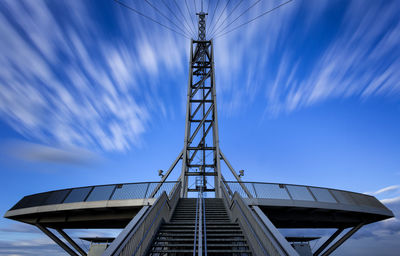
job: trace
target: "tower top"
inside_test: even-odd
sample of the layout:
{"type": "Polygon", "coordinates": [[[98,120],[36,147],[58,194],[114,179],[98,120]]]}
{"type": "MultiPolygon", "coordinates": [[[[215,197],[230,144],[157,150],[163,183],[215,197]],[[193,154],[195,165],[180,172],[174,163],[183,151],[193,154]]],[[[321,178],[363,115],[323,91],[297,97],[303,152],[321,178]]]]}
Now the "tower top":
{"type": "Polygon", "coordinates": [[[198,25],[198,40],[202,40],[202,41],[206,40],[206,22],[205,17],[209,14],[202,11],[198,13],[195,14],[199,16],[198,25]]]}

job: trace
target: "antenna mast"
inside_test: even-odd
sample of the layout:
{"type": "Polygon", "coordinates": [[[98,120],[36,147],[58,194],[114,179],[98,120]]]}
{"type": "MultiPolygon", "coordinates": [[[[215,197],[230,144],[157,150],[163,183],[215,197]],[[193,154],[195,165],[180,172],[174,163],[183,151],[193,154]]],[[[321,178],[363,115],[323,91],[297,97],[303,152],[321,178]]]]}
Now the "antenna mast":
{"type": "Polygon", "coordinates": [[[203,5],[200,13],[197,13],[198,17],[198,36],[197,40],[191,40],[189,74],[185,134],[181,179],[182,183],[182,190],[181,197],[187,197],[187,192],[199,192],[199,187],[190,188],[189,184],[193,183],[190,177],[197,176],[201,176],[203,181],[202,191],[215,192],[215,197],[220,197],[219,186],[221,179],[219,143],[215,85],[213,45],[212,40],[206,40],[206,17],[207,13],[203,12],[203,5]],[[214,184],[210,185],[207,181],[207,176],[214,177],[214,184]]]}

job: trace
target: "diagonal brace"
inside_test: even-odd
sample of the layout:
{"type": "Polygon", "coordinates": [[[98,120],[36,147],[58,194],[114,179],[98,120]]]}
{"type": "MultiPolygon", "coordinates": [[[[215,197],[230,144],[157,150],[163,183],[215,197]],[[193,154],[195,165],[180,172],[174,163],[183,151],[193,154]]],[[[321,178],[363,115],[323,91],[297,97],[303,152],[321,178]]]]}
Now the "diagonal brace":
{"type": "Polygon", "coordinates": [[[364,225],[364,223],[360,223],[360,224],[354,227],[349,231],[334,244],[323,253],[322,256],[327,256],[331,254],[334,251],[349,238],[364,225]]]}
{"type": "Polygon", "coordinates": [[[165,181],[168,177],[179,161],[179,160],[183,158],[183,149],[179,154],[177,158],[175,160],[170,167],[167,172],[162,179],[155,189],[153,191],[150,196],[150,198],[153,198],[160,188],[165,181]]]}
{"type": "Polygon", "coordinates": [[[337,230],[336,231],[336,232],[329,237],[313,254],[313,256],[318,256],[332,241],[345,229],[341,228],[337,230]]]}
{"type": "Polygon", "coordinates": [[[206,119],[211,112],[212,108],[213,110],[214,104],[212,103],[208,110],[199,124],[194,132],[190,138],[188,142],[188,144],[192,143],[192,142],[194,138],[197,134],[200,129],[204,123],[206,119]]]}
{"type": "Polygon", "coordinates": [[[70,255],[73,256],[80,256],[74,251],[59,238],[55,235],[49,230],[45,227],[39,224],[36,224],[37,227],[45,234],[56,243],[70,255]]]}
{"type": "Polygon", "coordinates": [[[61,229],[56,229],[57,232],[71,245],[75,248],[75,250],[79,252],[82,256],[87,256],[87,253],[77,244],[76,243],[72,238],[61,229]]]}
{"type": "Polygon", "coordinates": [[[220,151],[220,157],[222,158],[237,180],[242,188],[249,198],[253,198],[252,194],[250,193],[244,184],[243,184],[241,179],[237,174],[229,162],[226,158],[224,154],[223,154],[221,150],[220,151]]]}
{"type": "Polygon", "coordinates": [[[200,145],[201,141],[205,140],[205,138],[213,125],[214,124],[210,123],[204,134],[197,147],[193,153],[189,161],[189,165],[191,163],[199,150],[200,145]]]}

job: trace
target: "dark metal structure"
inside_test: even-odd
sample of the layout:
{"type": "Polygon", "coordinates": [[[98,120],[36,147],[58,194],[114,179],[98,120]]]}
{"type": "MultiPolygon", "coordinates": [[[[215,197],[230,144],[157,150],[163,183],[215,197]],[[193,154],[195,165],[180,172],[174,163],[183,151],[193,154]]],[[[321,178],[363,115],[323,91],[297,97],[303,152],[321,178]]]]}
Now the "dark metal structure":
{"type": "Polygon", "coordinates": [[[63,230],[74,228],[124,228],[121,232],[104,252],[103,256],[122,255],[190,255],[194,256],[219,255],[306,255],[292,247],[287,239],[281,235],[277,228],[336,228],[335,232],[312,255],[328,255],[364,225],[393,217],[393,213],[373,196],[333,189],[285,184],[253,182],[243,182],[220,149],[219,144],[213,41],[206,38],[206,13],[201,10],[198,14],[198,39],[191,40],[184,147],[160,182],[130,183],[83,187],[53,191],[26,196],[6,213],[5,217],[36,226],[69,254],[75,256],[88,254],[63,230]],[[177,181],[165,181],[181,159],[182,165],[181,175],[177,181]],[[237,181],[226,181],[221,173],[221,162],[225,163],[237,181]],[[214,192],[215,198],[205,198],[204,192],[214,192]],[[190,192],[197,192],[198,198],[188,198],[190,192]],[[207,177],[213,178],[213,185],[208,182],[207,177]],[[188,186],[196,178],[195,187],[188,186]],[[347,229],[347,233],[339,237],[347,229]]]}
{"type": "Polygon", "coordinates": [[[209,188],[205,187],[203,191],[215,191],[217,197],[219,197],[218,185],[221,179],[219,152],[218,125],[216,102],[216,97],[214,71],[214,64],[213,43],[209,40],[205,40],[205,12],[199,12],[199,35],[198,40],[192,40],[191,44],[187,104],[185,135],[184,149],[183,152],[182,177],[183,187],[182,196],[186,197],[188,191],[194,192],[198,192],[198,188],[189,189],[187,186],[189,176],[201,176],[203,179],[203,185],[207,185],[207,176],[214,176],[214,188],[209,188]]]}

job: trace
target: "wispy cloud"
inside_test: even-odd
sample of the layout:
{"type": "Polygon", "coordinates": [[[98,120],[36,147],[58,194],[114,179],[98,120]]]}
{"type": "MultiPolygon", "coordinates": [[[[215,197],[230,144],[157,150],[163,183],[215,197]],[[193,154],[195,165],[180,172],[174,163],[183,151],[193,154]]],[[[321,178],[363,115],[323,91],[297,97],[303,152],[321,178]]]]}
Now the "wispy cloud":
{"type": "MultiPolygon", "coordinates": [[[[399,204],[400,206],[400,196],[393,198],[382,199],[381,202],[385,204],[391,205],[394,204],[399,204]]],[[[400,212],[399,213],[400,215],[400,212]]]]}
{"type": "Polygon", "coordinates": [[[20,141],[10,141],[4,144],[3,144],[1,148],[4,152],[6,154],[19,160],[27,161],[32,162],[45,162],[49,163],[70,164],[87,164],[100,161],[100,156],[90,151],[83,148],[72,146],[65,148],[57,148],[39,144],[31,143],[20,141]]]}
{"type": "MultiPolygon", "coordinates": [[[[174,116],[177,100],[182,100],[178,111],[184,111],[183,105],[187,79],[188,41],[111,2],[105,4],[108,10],[100,20],[86,2],[2,1],[0,8],[0,33],[1,37],[0,74],[0,116],[17,131],[30,139],[37,140],[45,144],[70,145],[109,151],[124,151],[141,144],[141,137],[158,119],[174,116]],[[166,85],[167,79],[180,82],[166,85]]],[[[374,2],[366,4],[361,1],[344,2],[342,7],[330,21],[322,25],[329,10],[334,8],[335,2],[312,0],[308,1],[295,1],[242,28],[215,40],[215,54],[216,76],[219,104],[223,114],[228,115],[240,110],[245,111],[248,105],[257,104],[265,108],[266,113],[273,115],[294,111],[332,98],[355,97],[362,99],[378,96],[398,96],[400,73],[398,39],[400,35],[400,22],[397,18],[398,8],[397,1],[374,2]]],[[[263,1],[233,23],[234,27],[278,5],[283,1],[263,1]]],[[[227,19],[227,25],[250,5],[245,2],[230,17],[226,16],[233,10],[234,4],[229,4],[219,20],[227,19]]],[[[164,22],[156,12],[143,3],[134,3],[135,7],[164,22]]],[[[215,13],[217,21],[224,3],[215,13]]],[[[160,4],[161,11],[168,12],[166,8],[160,4]]],[[[170,1],[169,6],[180,14],[170,1]]],[[[187,21],[191,24],[190,18],[184,10],[187,21]]]]}
{"type": "Polygon", "coordinates": [[[36,226],[26,224],[24,223],[16,223],[9,225],[10,226],[0,228],[0,232],[4,233],[41,233],[40,230],[35,227],[36,226]]]}
{"type": "Polygon", "coordinates": [[[46,144],[55,144],[63,147],[77,146],[108,151],[125,151],[133,145],[140,145],[141,137],[153,119],[158,117],[158,109],[165,109],[164,101],[155,87],[157,83],[146,80],[150,76],[158,76],[161,69],[182,71],[182,58],[187,57],[184,49],[169,47],[178,44],[175,37],[169,33],[157,33],[157,37],[163,35],[165,40],[153,44],[155,35],[149,34],[142,21],[120,13],[120,9],[110,2],[110,7],[114,7],[120,16],[113,16],[115,25],[120,27],[120,35],[110,39],[105,36],[102,28],[90,18],[90,8],[82,2],[71,1],[60,3],[53,3],[25,1],[3,1],[0,7],[0,33],[1,37],[0,74],[0,116],[17,131],[29,139],[38,140],[46,144]],[[127,38],[136,26],[134,43],[127,38]],[[62,9],[63,15],[56,14],[62,9]]]}
{"type": "MultiPolygon", "coordinates": [[[[295,1],[245,28],[216,40],[216,63],[223,106],[228,112],[237,111],[243,106],[240,101],[257,98],[259,104],[264,100],[267,114],[275,115],[300,109],[333,98],[356,97],[363,99],[378,96],[398,97],[400,90],[398,82],[400,65],[398,61],[400,54],[398,46],[400,35],[400,22],[397,15],[399,9],[396,1],[376,2],[366,4],[361,1],[347,2],[335,17],[331,17],[324,30],[320,29],[329,9],[336,8],[334,2],[318,1],[295,1]],[[255,96],[265,94],[265,98],[255,96]]],[[[263,5],[244,16],[243,21],[255,16],[261,11],[276,6],[279,1],[265,1],[263,5]]]]}
{"type": "Polygon", "coordinates": [[[15,255],[15,256],[30,255],[34,256],[49,255],[62,256],[66,253],[49,239],[43,238],[37,239],[21,240],[13,242],[4,241],[0,241],[0,255],[4,256],[8,256],[15,255]]]}
{"type": "Polygon", "coordinates": [[[367,193],[367,194],[376,195],[382,194],[384,193],[396,191],[400,189],[400,186],[398,185],[390,185],[392,186],[388,186],[384,188],[378,190],[374,192],[367,193]]]}

